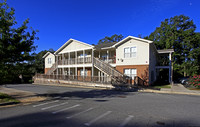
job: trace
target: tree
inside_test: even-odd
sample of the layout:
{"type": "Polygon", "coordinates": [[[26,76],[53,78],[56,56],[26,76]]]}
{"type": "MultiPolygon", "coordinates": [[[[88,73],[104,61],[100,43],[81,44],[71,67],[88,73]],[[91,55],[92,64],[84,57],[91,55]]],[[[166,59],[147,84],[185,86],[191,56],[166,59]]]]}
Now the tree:
{"type": "Polygon", "coordinates": [[[123,36],[121,34],[119,35],[115,34],[110,37],[106,36],[106,37],[100,40],[99,40],[98,44],[106,43],[113,42],[120,42],[118,41],[122,40],[123,36]]]}
{"type": "Polygon", "coordinates": [[[195,32],[196,28],[195,24],[193,22],[189,17],[182,15],[178,16],[176,16],[169,18],[171,19],[166,19],[162,22],[161,23],[160,27],[157,27],[155,31],[151,33],[148,37],[144,37],[147,39],[154,41],[155,45],[156,45],[157,49],[168,49],[173,48],[175,51],[172,56],[173,58],[174,70],[176,74],[185,75],[183,76],[197,74],[200,72],[200,65],[199,61],[200,57],[199,58],[200,46],[200,34],[195,32]]]}
{"type": "Polygon", "coordinates": [[[9,83],[18,82],[20,74],[21,75],[23,75],[24,69],[30,66],[28,61],[32,60],[33,58],[30,53],[36,49],[36,46],[34,46],[34,40],[39,38],[35,36],[37,31],[35,31],[32,29],[27,29],[30,28],[26,25],[29,23],[29,19],[25,20],[21,26],[17,28],[16,27],[17,22],[15,20],[15,16],[14,18],[15,11],[14,9],[9,7],[5,0],[4,1],[0,3],[0,79],[0,84],[5,83],[9,83]]]}

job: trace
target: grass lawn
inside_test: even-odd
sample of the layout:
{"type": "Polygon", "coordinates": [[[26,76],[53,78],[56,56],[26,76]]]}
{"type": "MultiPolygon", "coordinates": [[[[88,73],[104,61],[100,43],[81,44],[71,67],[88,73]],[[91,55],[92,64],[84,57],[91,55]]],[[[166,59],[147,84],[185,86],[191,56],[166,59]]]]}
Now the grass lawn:
{"type": "Polygon", "coordinates": [[[6,94],[2,93],[0,93],[0,103],[13,102],[19,103],[19,101],[6,94]]]}

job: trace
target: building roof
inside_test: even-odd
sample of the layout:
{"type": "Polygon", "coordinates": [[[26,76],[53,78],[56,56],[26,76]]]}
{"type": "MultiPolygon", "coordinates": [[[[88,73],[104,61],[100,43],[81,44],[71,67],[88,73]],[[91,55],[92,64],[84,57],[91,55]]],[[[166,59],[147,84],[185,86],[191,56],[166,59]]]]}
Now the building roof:
{"type": "Polygon", "coordinates": [[[96,49],[109,48],[116,44],[118,42],[111,42],[107,43],[104,43],[96,45],[95,46],[96,49]]]}
{"type": "Polygon", "coordinates": [[[54,56],[54,54],[48,51],[42,58],[46,58],[49,54],[53,54],[54,56]]]}
{"type": "Polygon", "coordinates": [[[153,41],[148,40],[136,37],[130,36],[129,36],[124,39],[118,42],[111,47],[115,47],[122,43],[123,43],[131,39],[139,40],[140,41],[148,43],[153,43],[153,41]]]}
{"type": "Polygon", "coordinates": [[[75,41],[82,44],[92,47],[94,47],[94,46],[80,41],[73,39],[69,39],[66,43],[61,46],[54,54],[56,55],[57,54],[64,49],[67,45],[73,41],[75,41]]]}
{"type": "Polygon", "coordinates": [[[169,53],[173,53],[174,51],[174,49],[161,49],[163,50],[158,50],[156,51],[160,54],[169,53]]]}

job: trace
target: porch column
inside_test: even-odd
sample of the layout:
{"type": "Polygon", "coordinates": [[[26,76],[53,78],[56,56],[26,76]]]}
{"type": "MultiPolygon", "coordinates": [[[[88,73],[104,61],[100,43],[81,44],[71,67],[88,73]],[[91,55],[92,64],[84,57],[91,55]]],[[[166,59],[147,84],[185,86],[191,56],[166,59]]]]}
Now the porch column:
{"type": "Polygon", "coordinates": [[[75,51],[75,64],[77,64],[77,51],[75,51]]]}
{"type": "Polygon", "coordinates": [[[101,82],[103,82],[103,72],[99,72],[101,73],[101,82]]]}
{"type": "Polygon", "coordinates": [[[93,62],[94,58],[94,50],[92,48],[92,58],[91,56],[92,62],[92,78],[94,75],[94,60],[93,62]]]}
{"type": "Polygon", "coordinates": [[[172,68],[171,57],[171,53],[169,53],[169,82],[172,83],[172,72],[173,74],[172,68]]]}
{"type": "Polygon", "coordinates": [[[83,64],[85,64],[85,50],[83,50],[83,64]]]}
{"type": "Polygon", "coordinates": [[[68,54],[68,65],[71,64],[70,61],[70,51],[68,54]]]}
{"type": "Polygon", "coordinates": [[[99,52],[99,60],[100,58],[100,50],[99,52]]]}
{"type": "Polygon", "coordinates": [[[83,66],[83,80],[85,80],[85,66],[83,66]]]}
{"type": "MultiPolygon", "coordinates": [[[[56,61],[58,65],[58,55],[56,55],[56,61]]],[[[57,76],[58,74],[58,67],[56,70],[57,76]]]]}
{"type": "Polygon", "coordinates": [[[107,63],[109,60],[109,50],[107,50],[107,63]]]}
{"type": "Polygon", "coordinates": [[[64,65],[65,58],[64,57],[64,52],[62,55],[62,65],[64,65]]]}
{"type": "Polygon", "coordinates": [[[77,76],[78,75],[77,72],[77,67],[75,67],[75,75],[77,76]]]}
{"type": "Polygon", "coordinates": [[[101,78],[100,71],[98,71],[98,76],[100,82],[101,80],[101,78]]]}

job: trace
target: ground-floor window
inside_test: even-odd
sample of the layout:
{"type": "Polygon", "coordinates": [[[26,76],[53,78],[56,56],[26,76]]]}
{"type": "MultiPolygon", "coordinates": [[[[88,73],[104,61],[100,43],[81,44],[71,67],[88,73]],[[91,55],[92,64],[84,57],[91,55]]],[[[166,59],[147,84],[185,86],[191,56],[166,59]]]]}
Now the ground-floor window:
{"type": "Polygon", "coordinates": [[[85,73],[84,75],[84,70],[82,69],[80,69],[80,75],[83,76],[87,76],[87,69],[85,69],[85,73]]]}
{"type": "Polygon", "coordinates": [[[136,75],[137,77],[137,69],[124,69],[124,74],[130,77],[132,77],[133,80],[136,75]]]}

